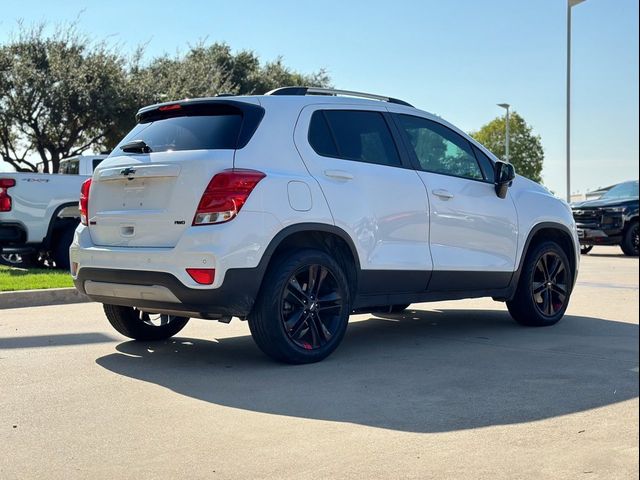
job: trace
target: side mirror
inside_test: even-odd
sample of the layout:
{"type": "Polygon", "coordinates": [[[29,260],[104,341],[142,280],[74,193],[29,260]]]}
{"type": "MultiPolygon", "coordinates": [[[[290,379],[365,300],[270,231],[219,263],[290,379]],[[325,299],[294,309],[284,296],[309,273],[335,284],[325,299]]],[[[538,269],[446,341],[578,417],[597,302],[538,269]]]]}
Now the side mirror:
{"type": "Polygon", "coordinates": [[[499,161],[497,161],[495,165],[495,190],[498,197],[502,199],[506,198],[507,191],[509,186],[511,186],[512,182],[515,178],[515,172],[514,168],[512,164],[499,161]]]}

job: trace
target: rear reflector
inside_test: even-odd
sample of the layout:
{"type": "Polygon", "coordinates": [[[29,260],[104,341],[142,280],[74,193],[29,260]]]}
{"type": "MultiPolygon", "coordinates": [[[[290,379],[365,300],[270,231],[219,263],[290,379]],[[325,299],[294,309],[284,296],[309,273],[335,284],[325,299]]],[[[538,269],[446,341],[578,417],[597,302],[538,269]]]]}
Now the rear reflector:
{"type": "Polygon", "coordinates": [[[81,223],[84,225],[88,225],[88,214],[89,196],[92,179],[88,179],[83,182],[81,187],[81,191],[79,203],[79,208],[81,216],[81,223]]]}
{"type": "Polygon", "coordinates": [[[187,268],[186,271],[196,283],[204,285],[209,285],[213,284],[215,277],[215,269],[205,269],[187,268]]]}
{"type": "Polygon", "coordinates": [[[260,171],[241,169],[229,169],[216,174],[209,183],[200,200],[192,225],[201,225],[222,223],[232,220],[239,212],[254,188],[266,175],[260,171]]]}
{"type": "Polygon", "coordinates": [[[15,186],[15,179],[11,178],[0,178],[0,212],[6,212],[11,211],[12,207],[12,200],[7,191],[10,188],[15,186]]]}

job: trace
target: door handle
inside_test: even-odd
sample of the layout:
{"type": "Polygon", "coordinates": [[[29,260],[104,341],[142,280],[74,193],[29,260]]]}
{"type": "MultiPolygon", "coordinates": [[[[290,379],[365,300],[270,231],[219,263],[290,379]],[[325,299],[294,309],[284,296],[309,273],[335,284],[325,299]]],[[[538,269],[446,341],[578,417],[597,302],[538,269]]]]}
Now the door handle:
{"type": "Polygon", "coordinates": [[[324,175],[328,177],[337,179],[342,180],[352,180],[355,176],[349,172],[342,170],[325,170],[324,175]]]}
{"type": "Polygon", "coordinates": [[[452,193],[446,190],[442,189],[437,189],[432,191],[433,194],[439,198],[447,200],[453,198],[454,196],[452,193]]]}

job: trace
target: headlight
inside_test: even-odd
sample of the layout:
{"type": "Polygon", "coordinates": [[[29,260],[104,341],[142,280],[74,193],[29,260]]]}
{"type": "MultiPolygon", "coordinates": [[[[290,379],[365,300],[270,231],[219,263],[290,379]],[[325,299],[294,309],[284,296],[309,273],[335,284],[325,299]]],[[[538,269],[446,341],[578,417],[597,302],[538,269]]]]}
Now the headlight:
{"type": "Polygon", "coordinates": [[[623,213],[626,209],[626,207],[622,207],[609,207],[602,209],[607,213],[623,213]]]}

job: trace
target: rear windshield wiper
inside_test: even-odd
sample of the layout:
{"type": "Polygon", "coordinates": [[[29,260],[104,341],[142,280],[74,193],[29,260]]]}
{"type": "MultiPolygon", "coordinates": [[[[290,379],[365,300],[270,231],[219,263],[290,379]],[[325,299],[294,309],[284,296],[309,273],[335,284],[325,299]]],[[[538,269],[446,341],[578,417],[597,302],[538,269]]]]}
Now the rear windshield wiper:
{"type": "Polygon", "coordinates": [[[134,140],[127,143],[120,147],[124,152],[131,153],[151,153],[152,149],[142,140],[134,140]]]}

